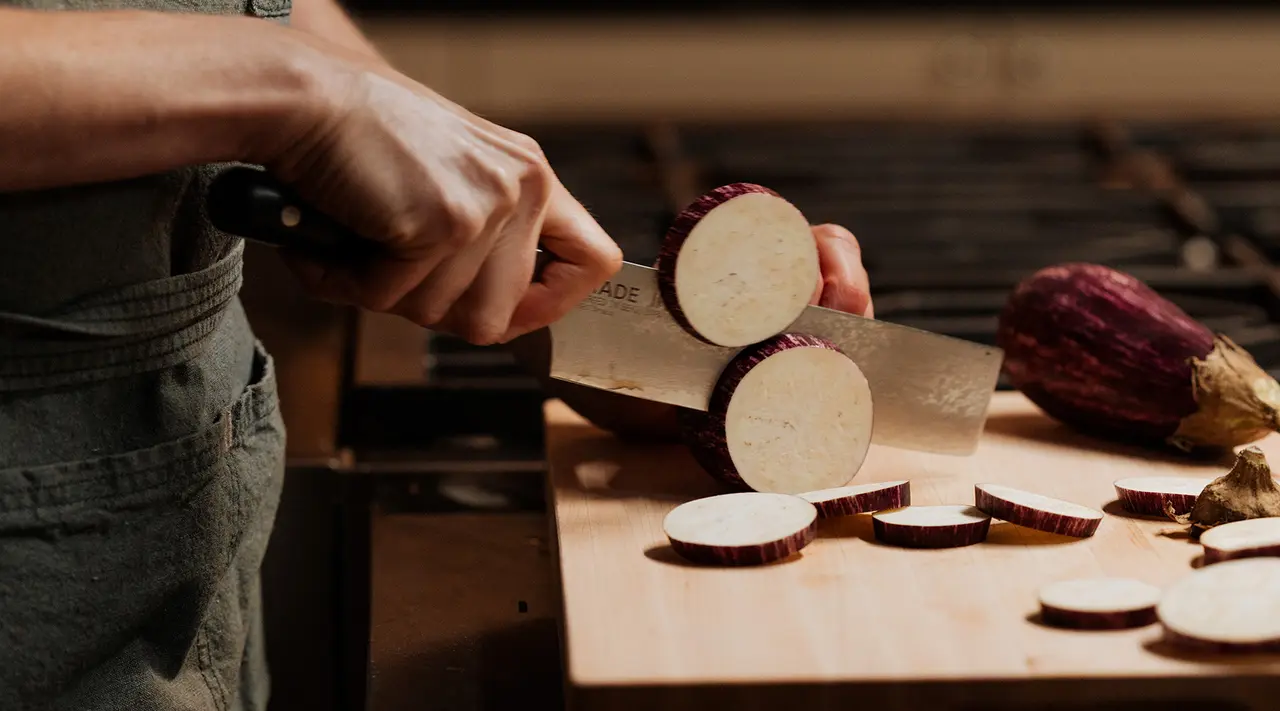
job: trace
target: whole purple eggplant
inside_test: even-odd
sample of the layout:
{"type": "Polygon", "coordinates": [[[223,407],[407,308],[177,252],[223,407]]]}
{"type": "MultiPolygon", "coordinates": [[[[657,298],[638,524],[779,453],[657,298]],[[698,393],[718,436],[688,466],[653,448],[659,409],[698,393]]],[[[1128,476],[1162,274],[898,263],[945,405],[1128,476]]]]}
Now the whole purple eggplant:
{"type": "Polygon", "coordinates": [[[997,343],[1005,352],[1004,370],[1012,385],[1050,416],[1077,429],[1113,439],[1166,443],[1184,450],[1229,448],[1253,442],[1280,428],[1280,385],[1258,366],[1250,354],[1222,334],[1217,335],[1135,277],[1099,264],[1071,263],[1044,268],[1017,285],[1000,316],[997,343]]]}

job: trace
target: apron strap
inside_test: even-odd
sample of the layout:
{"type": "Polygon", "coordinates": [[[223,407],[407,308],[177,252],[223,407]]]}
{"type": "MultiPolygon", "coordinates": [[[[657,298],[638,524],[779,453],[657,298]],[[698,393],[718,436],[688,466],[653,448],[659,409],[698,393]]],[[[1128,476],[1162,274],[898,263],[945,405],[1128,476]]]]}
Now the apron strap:
{"type": "Polygon", "coordinates": [[[0,392],[68,386],[156,370],[190,360],[215,328],[241,287],[244,244],[237,240],[229,254],[204,270],[98,293],[73,303],[52,314],[37,316],[0,312],[0,392]]]}

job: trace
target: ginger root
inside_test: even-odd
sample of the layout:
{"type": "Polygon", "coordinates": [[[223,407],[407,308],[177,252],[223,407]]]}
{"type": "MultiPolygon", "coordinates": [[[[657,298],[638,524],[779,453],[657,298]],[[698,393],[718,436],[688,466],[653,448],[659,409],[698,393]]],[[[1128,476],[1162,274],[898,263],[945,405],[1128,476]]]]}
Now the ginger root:
{"type": "Polygon", "coordinates": [[[1189,525],[1189,536],[1196,541],[1203,531],[1218,525],[1241,520],[1280,516],[1280,489],[1273,478],[1264,453],[1255,445],[1240,451],[1231,470],[1206,486],[1197,497],[1192,510],[1186,515],[1177,515],[1168,501],[1165,505],[1165,513],[1176,522],[1189,525]]]}

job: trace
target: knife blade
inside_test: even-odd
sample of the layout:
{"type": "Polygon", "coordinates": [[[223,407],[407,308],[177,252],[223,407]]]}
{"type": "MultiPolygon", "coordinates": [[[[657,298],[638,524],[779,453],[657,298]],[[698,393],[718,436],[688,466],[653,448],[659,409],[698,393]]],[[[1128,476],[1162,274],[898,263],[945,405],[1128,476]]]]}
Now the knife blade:
{"type": "MultiPolygon", "coordinates": [[[[831,340],[861,368],[871,387],[875,420],[872,441],[886,446],[962,456],[973,452],[982,433],[1004,355],[999,348],[810,305],[786,330],[811,334],[831,340]]],[[[715,384],[724,367],[742,349],[713,346],[691,336],[672,318],[659,295],[655,268],[625,262],[619,273],[552,327],[552,378],[705,412],[715,384]]]]}
{"type": "MultiPolygon", "coordinates": [[[[874,404],[874,444],[943,454],[966,455],[976,451],[1004,356],[999,348],[810,305],[786,330],[812,334],[832,341],[861,368],[869,383],[874,404]]],[[[619,273],[549,328],[552,342],[551,378],[672,405],[706,411],[714,385],[725,365],[742,349],[710,345],[688,334],[671,316],[658,293],[655,269],[625,261],[619,273]]],[[[235,166],[218,175],[207,193],[207,210],[214,226],[230,234],[271,245],[307,248],[332,255],[355,256],[368,254],[377,247],[298,199],[288,188],[260,170],[235,166]]]]}

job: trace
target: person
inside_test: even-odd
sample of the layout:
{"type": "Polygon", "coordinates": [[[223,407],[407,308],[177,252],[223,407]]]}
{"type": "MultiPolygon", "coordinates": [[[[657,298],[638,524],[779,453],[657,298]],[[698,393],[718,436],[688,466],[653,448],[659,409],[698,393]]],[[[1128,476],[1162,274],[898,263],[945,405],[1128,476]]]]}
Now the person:
{"type": "MultiPolygon", "coordinates": [[[[270,534],[283,476],[284,427],[278,410],[272,359],[255,338],[238,299],[244,242],[214,230],[202,210],[204,188],[229,163],[261,165],[356,231],[383,244],[386,257],[362,265],[323,263],[298,254],[280,255],[314,297],[392,314],[478,344],[526,344],[616,272],[622,255],[612,239],[559,181],[533,139],[480,118],[394,70],[332,0],[0,0],[0,327],[0,709],[263,710],[269,695],[259,594],[259,567],[270,534]],[[531,282],[539,243],[559,257],[531,282]]],[[[855,239],[841,227],[817,226],[823,269],[814,299],[834,308],[864,313],[870,298],[855,239]]],[[[627,407],[640,431],[655,413],[634,400],[627,407]]],[[[569,389],[569,396],[591,416],[592,396],[569,389]]]]}

